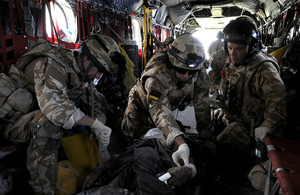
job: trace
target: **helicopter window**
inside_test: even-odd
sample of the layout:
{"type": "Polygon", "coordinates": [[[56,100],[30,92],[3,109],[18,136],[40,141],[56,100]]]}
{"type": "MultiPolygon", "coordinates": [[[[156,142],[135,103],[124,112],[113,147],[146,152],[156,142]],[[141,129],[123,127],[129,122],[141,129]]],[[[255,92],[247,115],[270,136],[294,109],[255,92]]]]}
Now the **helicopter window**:
{"type": "Polygon", "coordinates": [[[196,18],[196,20],[200,27],[198,28],[196,28],[195,33],[194,31],[193,36],[197,37],[202,43],[206,52],[206,59],[209,59],[208,50],[209,47],[211,43],[217,39],[216,36],[218,32],[223,30],[223,28],[231,21],[229,20],[233,20],[237,17],[220,17],[218,18],[212,17],[208,18],[196,18]]]}
{"type": "MultiPolygon", "coordinates": [[[[51,14],[54,24],[58,24],[55,27],[59,36],[60,40],[67,42],[72,42],[72,43],[76,42],[77,34],[77,21],[73,11],[69,3],[64,0],[57,0],[54,4],[54,6],[51,2],[50,6],[51,14]]],[[[46,10],[46,28],[47,36],[52,38],[51,19],[47,8],[46,10]]]]}
{"type": "Polygon", "coordinates": [[[141,21],[140,19],[136,17],[132,17],[132,21],[133,33],[133,40],[135,40],[138,45],[138,47],[140,50],[142,46],[140,45],[142,44],[138,44],[142,42],[141,37],[141,21]]]}
{"type": "Polygon", "coordinates": [[[219,31],[224,29],[203,29],[201,28],[193,33],[193,36],[197,37],[201,42],[202,43],[205,50],[205,55],[206,59],[209,59],[208,50],[208,49],[210,45],[213,41],[217,40],[216,36],[219,31]]]}

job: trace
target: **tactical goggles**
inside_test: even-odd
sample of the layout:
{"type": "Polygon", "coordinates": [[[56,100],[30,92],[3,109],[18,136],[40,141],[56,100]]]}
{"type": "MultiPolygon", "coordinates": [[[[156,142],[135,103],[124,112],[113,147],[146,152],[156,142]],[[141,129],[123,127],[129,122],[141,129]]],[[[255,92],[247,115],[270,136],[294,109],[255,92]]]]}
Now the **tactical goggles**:
{"type": "Polygon", "coordinates": [[[169,47],[167,51],[175,58],[180,62],[184,64],[188,67],[190,68],[194,68],[196,67],[200,64],[205,60],[205,56],[203,57],[196,55],[198,54],[193,53],[189,53],[187,56],[187,60],[182,58],[176,54],[183,53],[176,48],[172,47],[169,47]]]}
{"type": "Polygon", "coordinates": [[[197,73],[198,72],[200,71],[198,70],[192,70],[184,69],[176,67],[175,68],[174,67],[175,71],[179,73],[184,75],[184,74],[188,73],[188,75],[193,75],[197,73]]]}

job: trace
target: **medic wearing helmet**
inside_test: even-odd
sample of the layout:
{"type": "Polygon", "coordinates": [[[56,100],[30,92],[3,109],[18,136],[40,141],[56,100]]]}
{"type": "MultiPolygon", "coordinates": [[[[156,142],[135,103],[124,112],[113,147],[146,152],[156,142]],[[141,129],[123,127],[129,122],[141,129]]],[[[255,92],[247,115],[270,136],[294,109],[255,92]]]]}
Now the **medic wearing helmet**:
{"type": "Polygon", "coordinates": [[[279,67],[275,58],[261,52],[261,42],[259,33],[255,23],[250,17],[242,16],[232,21],[223,29],[224,39],[224,49],[229,56],[221,73],[222,79],[220,87],[221,95],[219,96],[221,111],[225,113],[222,119],[226,126],[224,130],[216,137],[218,141],[229,146],[233,149],[239,151],[244,151],[249,148],[251,141],[262,141],[267,134],[274,134],[285,125],[286,115],[286,91],[285,86],[279,75],[279,67]]]}
{"type": "Polygon", "coordinates": [[[166,142],[167,147],[175,150],[172,157],[176,164],[180,165],[180,160],[184,160],[184,165],[189,165],[189,148],[183,138],[183,133],[171,112],[176,109],[182,110],[190,103],[195,107],[195,114],[197,121],[197,130],[208,130],[210,123],[210,114],[208,92],[209,94],[209,79],[203,64],[205,58],[204,49],[200,41],[190,34],[183,34],[176,38],[166,53],[158,53],[154,55],[148,63],[140,79],[130,92],[129,97],[128,105],[125,111],[122,123],[122,130],[130,143],[146,134],[149,129],[155,127],[161,130],[166,142]]]}
{"type": "MultiPolygon", "coordinates": [[[[118,63],[123,63],[119,48],[116,42],[109,37],[101,35],[94,35],[86,39],[78,56],[73,51],[51,45],[44,40],[37,41],[28,52],[21,57],[16,65],[11,67],[9,75],[16,81],[16,85],[27,89],[33,94],[32,98],[36,101],[38,105],[32,106],[30,111],[22,113],[20,118],[4,123],[1,119],[1,126],[4,133],[4,137],[8,140],[18,143],[30,142],[27,154],[27,168],[31,175],[29,181],[35,194],[54,194],[58,175],[57,162],[57,152],[62,136],[69,130],[77,128],[78,126],[89,129],[96,135],[101,152],[100,160],[105,163],[110,157],[106,149],[110,141],[111,129],[105,125],[106,118],[105,113],[106,106],[104,96],[97,92],[94,88],[93,81],[101,79],[102,74],[117,72],[118,68],[118,63]]],[[[17,99],[10,101],[11,111],[17,111],[17,107],[35,101],[17,99]]]]}

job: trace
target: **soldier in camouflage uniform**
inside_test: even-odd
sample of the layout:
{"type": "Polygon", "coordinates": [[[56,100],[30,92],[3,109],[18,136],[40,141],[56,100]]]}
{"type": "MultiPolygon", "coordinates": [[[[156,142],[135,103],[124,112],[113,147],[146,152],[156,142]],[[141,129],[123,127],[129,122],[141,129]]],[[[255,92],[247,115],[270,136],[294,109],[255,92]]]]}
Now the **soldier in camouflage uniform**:
{"type": "Polygon", "coordinates": [[[223,36],[222,31],[219,31],[217,34],[216,38],[218,39],[214,41],[209,45],[208,52],[210,59],[211,57],[212,56],[213,56],[215,52],[219,51],[219,50],[223,49],[223,40],[222,42],[223,36]]]}
{"type": "Polygon", "coordinates": [[[228,57],[223,46],[223,49],[216,51],[213,56],[209,59],[209,63],[211,67],[211,71],[209,73],[211,86],[210,93],[213,94],[218,92],[221,81],[221,73],[223,68],[225,64],[226,58],[228,57]]]}
{"type": "Polygon", "coordinates": [[[210,89],[210,93],[215,95],[216,97],[218,91],[221,80],[221,76],[220,74],[222,70],[225,63],[225,61],[227,57],[227,55],[224,49],[224,45],[222,39],[223,39],[223,35],[221,31],[219,31],[217,35],[217,39],[218,38],[216,41],[212,42],[208,50],[209,56],[209,63],[211,67],[211,71],[209,72],[211,88],[210,89]]]}
{"type": "Polygon", "coordinates": [[[158,53],[151,58],[146,67],[140,79],[130,92],[127,109],[125,111],[122,123],[122,130],[130,143],[144,135],[148,131],[150,127],[156,127],[161,130],[166,140],[166,143],[169,148],[175,147],[176,152],[173,153],[172,157],[175,163],[179,165],[179,158],[183,160],[186,166],[189,162],[189,148],[182,137],[183,133],[171,112],[176,109],[183,110],[190,102],[194,106],[197,123],[197,130],[208,130],[210,123],[210,114],[208,92],[209,94],[209,79],[203,64],[205,57],[203,46],[199,40],[190,34],[183,34],[175,39],[170,48],[164,53],[158,53]]]}
{"type": "Polygon", "coordinates": [[[6,139],[15,142],[30,142],[27,154],[27,168],[31,175],[29,182],[31,185],[35,194],[54,194],[58,175],[57,159],[58,155],[57,151],[62,137],[67,130],[74,129],[79,126],[89,129],[95,134],[101,151],[100,158],[104,161],[109,160],[110,156],[106,149],[110,141],[111,129],[104,125],[106,120],[105,114],[106,102],[103,95],[96,91],[94,85],[92,84],[95,79],[100,79],[102,74],[106,74],[116,72],[118,68],[117,62],[120,57],[119,48],[117,44],[114,40],[106,36],[93,35],[87,39],[82,45],[80,52],[68,50],[60,46],[56,47],[48,43],[44,40],[37,41],[33,47],[25,54],[20,58],[16,65],[12,67],[9,74],[16,82],[16,86],[26,89],[32,94],[32,97],[27,99],[15,98],[15,102],[14,107],[23,106],[29,104],[34,111],[24,112],[20,118],[4,123],[1,119],[2,130],[6,139]],[[108,52],[101,48],[105,46],[109,48],[108,52]],[[32,102],[36,101],[38,105],[34,107],[32,102]]]}
{"type": "Polygon", "coordinates": [[[255,22],[246,16],[242,16],[232,21],[223,29],[224,37],[224,43],[225,51],[229,56],[222,71],[222,79],[220,88],[221,94],[219,98],[222,110],[225,114],[222,119],[227,126],[217,137],[218,141],[240,151],[244,151],[249,148],[251,138],[255,138],[256,141],[262,141],[267,134],[273,134],[285,125],[286,117],[286,91],[285,86],[279,75],[279,67],[276,59],[261,52],[261,44],[257,28],[255,22]]]}

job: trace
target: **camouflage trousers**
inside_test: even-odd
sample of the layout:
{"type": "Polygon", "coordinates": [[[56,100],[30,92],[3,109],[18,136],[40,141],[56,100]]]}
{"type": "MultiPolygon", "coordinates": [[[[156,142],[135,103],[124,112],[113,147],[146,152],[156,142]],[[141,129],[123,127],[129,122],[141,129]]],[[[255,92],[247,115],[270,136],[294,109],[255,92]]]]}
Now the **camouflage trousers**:
{"type": "Polygon", "coordinates": [[[30,174],[30,178],[29,182],[32,187],[35,194],[44,194],[50,195],[54,194],[54,189],[55,189],[58,176],[58,169],[57,164],[58,154],[57,150],[59,146],[60,140],[62,137],[62,129],[56,126],[52,123],[46,118],[42,115],[41,111],[37,110],[24,115],[12,124],[7,124],[4,129],[4,138],[9,141],[17,143],[29,143],[29,147],[27,151],[27,155],[26,166],[30,174]]]}
{"type": "Polygon", "coordinates": [[[221,133],[217,136],[217,140],[222,143],[227,144],[238,151],[243,151],[247,149],[249,145],[250,141],[250,135],[249,131],[242,123],[238,122],[231,122],[233,123],[229,123],[221,133]]]}

